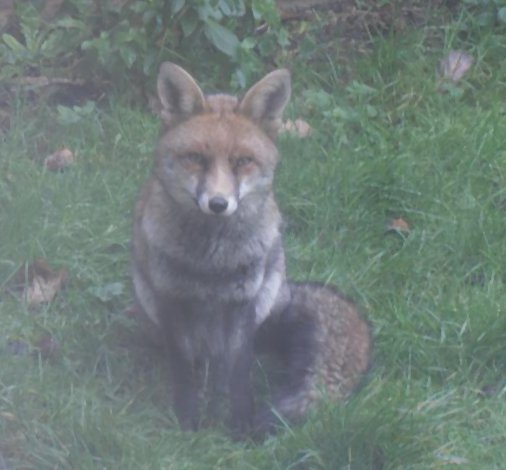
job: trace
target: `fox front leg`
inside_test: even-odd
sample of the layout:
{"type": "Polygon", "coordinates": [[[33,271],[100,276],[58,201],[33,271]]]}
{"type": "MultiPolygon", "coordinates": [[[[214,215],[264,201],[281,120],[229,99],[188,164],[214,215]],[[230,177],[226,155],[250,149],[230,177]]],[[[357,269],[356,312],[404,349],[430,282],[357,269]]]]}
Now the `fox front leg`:
{"type": "Polygon", "coordinates": [[[232,430],[239,437],[245,436],[251,427],[254,413],[254,401],[251,382],[251,372],[253,360],[253,348],[248,348],[237,362],[235,366],[232,370],[230,388],[231,415],[230,420],[230,426],[232,430]]]}
{"type": "Polygon", "coordinates": [[[183,354],[175,348],[168,347],[168,355],[173,387],[173,407],[181,429],[185,431],[197,431],[199,424],[199,382],[197,377],[197,373],[192,362],[185,358],[183,354]]]}
{"type": "Polygon", "coordinates": [[[165,340],[165,353],[168,361],[173,393],[173,406],[182,431],[194,431],[198,429],[200,422],[199,410],[200,406],[200,385],[199,374],[196,368],[196,355],[191,339],[191,324],[188,323],[188,318],[192,316],[190,308],[185,302],[177,302],[167,298],[162,311],[166,315],[160,315],[162,329],[165,340]]]}
{"type": "Polygon", "coordinates": [[[254,349],[253,342],[255,325],[254,324],[254,308],[248,308],[247,312],[240,318],[240,322],[235,329],[235,334],[232,338],[231,342],[234,349],[233,358],[231,365],[229,379],[229,392],[231,409],[230,418],[230,427],[235,437],[241,438],[245,436],[251,427],[254,413],[254,400],[251,379],[251,374],[254,358],[254,349]]]}
{"type": "Polygon", "coordinates": [[[221,357],[213,357],[209,363],[207,388],[209,393],[209,399],[206,410],[207,416],[211,422],[217,422],[224,419],[223,418],[226,407],[228,395],[228,386],[230,373],[228,361],[225,360],[221,357]]]}

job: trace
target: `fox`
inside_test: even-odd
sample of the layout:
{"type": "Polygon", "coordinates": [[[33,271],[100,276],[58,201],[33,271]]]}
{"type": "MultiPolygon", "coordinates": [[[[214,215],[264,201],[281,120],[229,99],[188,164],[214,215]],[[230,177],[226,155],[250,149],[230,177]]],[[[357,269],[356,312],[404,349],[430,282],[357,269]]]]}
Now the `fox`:
{"type": "Polygon", "coordinates": [[[227,94],[204,94],[196,81],[186,70],[171,62],[163,62],[156,81],[162,127],[156,148],[153,168],[137,199],[134,212],[132,248],[132,276],[136,306],[163,348],[171,379],[173,408],[182,430],[193,431],[201,426],[202,391],[209,390],[216,403],[225,398],[228,405],[228,426],[236,436],[262,435],[274,429],[279,415],[291,420],[302,419],[313,404],[322,398],[321,385],[340,397],[349,394],[368,367],[371,344],[369,325],[354,304],[329,287],[294,283],[287,280],[282,235],[282,218],[274,194],[274,177],[280,158],[276,142],[282,122],[282,115],[291,97],[291,78],[288,69],[278,69],[269,73],[250,88],[241,99],[227,94]],[[287,371],[286,380],[275,393],[272,403],[256,409],[252,380],[252,370],[259,353],[279,357],[287,371]]]}
{"type": "Polygon", "coordinates": [[[254,410],[254,399],[251,384],[251,371],[254,359],[254,334],[258,326],[272,313],[283,309],[289,300],[290,294],[285,275],[285,260],[281,237],[281,218],[272,188],[275,169],[280,157],[274,141],[281,122],[281,116],[291,94],[291,80],[288,70],[279,69],[270,73],[252,87],[240,101],[231,95],[219,94],[206,96],[191,75],[176,64],[166,62],[161,65],[157,81],[157,88],[163,129],[157,147],[153,171],[142,189],[135,208],[133,236],[133,280],[136,302],[151,322],[163,332],[165,349],[173,385],[173,404],[181,429],[197,430],[200,420],[200,398],[203,370],[208,371],[209,387],[213,395],[227,397],[230,410],[229,426],[241,435],[251,426],[254,410]]]}

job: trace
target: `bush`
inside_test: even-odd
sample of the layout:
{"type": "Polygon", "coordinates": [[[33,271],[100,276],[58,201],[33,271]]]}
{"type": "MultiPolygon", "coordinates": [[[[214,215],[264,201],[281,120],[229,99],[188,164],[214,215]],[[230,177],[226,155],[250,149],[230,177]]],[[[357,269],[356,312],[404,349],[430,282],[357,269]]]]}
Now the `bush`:
{"type": "Polygon", "coordinates": [[[262,58],[271,57],[278,46],[286,44],[286,32],[282,27],[275,0],[201,0],[197,1],[175,0],[168,2],[161,0],[47,0],[42,4],[34,0],[29,2],[16,2],[13,14],[15,25],[2,35],[0,43],[0,80],[11,83],[20,77],[69,77],[102,85],[113,85],[121,89],[132,84],[143,87],[146,79],[155,75],[159,63],[164,60],[173,60],[185,64],[198,64],[196,68],[202,67],[227,81],[233,76],[234,85],[243,86],[262,69],[262,58]],[[261,25],[262,35],[256,34],[261,25]]]}

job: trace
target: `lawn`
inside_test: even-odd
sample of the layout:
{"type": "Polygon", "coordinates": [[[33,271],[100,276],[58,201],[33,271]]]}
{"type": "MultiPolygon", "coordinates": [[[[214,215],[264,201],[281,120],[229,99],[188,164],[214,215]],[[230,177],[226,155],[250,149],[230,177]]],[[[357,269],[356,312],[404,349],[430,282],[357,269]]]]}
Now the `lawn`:
{"type": "Polygon", "coordinates": [[[260,444],[232,442],[219,430],[207,429],[190,435],[179,431],[169,404],[166,372],[158,357],[137,338],[136,323],[123,312],[133,299],[128,274],[133,201],[149,171],[159,126],[155,116],[112,96],[107,103],[73,109],[42,105],[36,109],[20,95],[0,147],[0,469],[348,469],[503,468],[506,457],[506,79],[506,33],[478,26],[463,36],[458,18],[455,24],[422,28],[376,39],[368,52],[342,62],[332,55],[315,70],[295,61],[292,67],[294,90],[287,117],[307,120],[314,130],[308,139],[284,135],[278,144],[284,157],[277,178],[277,196],[285,218],[285,240],[290,278],[333,283],[358,302],[372,323],[375,340],[374,367],[358,394],[345,403],[325,402],[303,425],[290,428],[260,444]],[[68,268],[69,281],[52,302],[30,308],[10,287],[20,267],[40,257],[55,269],[68,268]],[[439,60],[451,49],[466,49],[476,60],[470,72],[459,83],[443,86],[434,73],[439,60]],[[49,171],[43,165],[45,156],[64,145],[75,153],[77,162],[61,173],[49,171]],[[392,219],[405,223],[404,230],[390,230],[392,219]]]}

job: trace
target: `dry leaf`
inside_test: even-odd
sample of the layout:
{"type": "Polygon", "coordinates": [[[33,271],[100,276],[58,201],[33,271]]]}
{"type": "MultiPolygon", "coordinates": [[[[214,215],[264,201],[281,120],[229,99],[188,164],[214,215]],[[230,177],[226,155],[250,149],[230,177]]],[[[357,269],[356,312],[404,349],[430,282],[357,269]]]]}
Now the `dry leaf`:
{"type": "Polygon", "coordinates": [[[283,133],[288,133],[295,136],[302,138],[306,138],[311,135],[312,129],[310,125],[305,121],[301,119],[296,119],[295,121],[289,120],[285,121],[281,127],[280,132],[283,133]]]}
{"type": "MultiPolygon", "coordinates": [[[[15,340],[10,340],[7,342],[6,349],[9,354],[17,356],[23,356],[27,354],[29,350],[29,345],[26,341],[17,339],[15,340]]],[[[1,470],[1,466],[0,469],[1,470]]]]}
{"type": "Polygon", "coordinates": [[[467,458],[455,455],[444,455],[441,453],[437,453],[439,454],[436,454],[439,460],[441,460],[446,466],[446,464],[451,465],[468,465],[470,462],[467,458]]]}
{"type": "Polygon", "coordinates": [[[52,270],[46,260],[42,259],[37,259],[30,265],[24,264],[14,277],[12,289],[22,293],[22,298],[27,302],[29,306],[35,306],[44,303],[51,302],[59,291],[61,290],[68,279],[68,271],[65,267],[56,272],[52,270]]]}
{"type": "Polygon", "coordinates": [[[491,397],[498,396],[502,391],[501,385],[496,383],[492,384],[488,384],[482,387],[479,391],[480,395],[484,397],[491,397]]]}
{"type": "Polygon", "coordinates": [[[46,0],[45,5],[41,13],[41,17],[46,21],[48,21],[56,17],[56,16],[60,10],[64,2],[64,0],[46,0]]]}
{"type": "Polygon", "coordinates": [[[0,30],[5,30],[12,21],[16,14],[14,0],[4,0],[0,2],[0,30]]]}
{"type": "Polygon", "coordinates": [[[448,53],[448,55],[439,62],[439,73],[442,79],[455,83],[461,80],[464,76],[471,68],[474,63],[474,57],[464,51],[457,50],[453,50],[448,53]]]}
{"type": "Polygon", "coordinates": [[[142,316],[142,312],[140,306],[135,302],[126,307],[123,311],[123,313],[126,317],[136,319],[140,319],[142,316]]]}
{"type": "Polygon", "coordinates": [[[68,273],[65,267],[62,270],[50,277],[46,278],[36,275],[33,280],[32,284],[27,287],[24,292],[24,298],[30,306],[35,306],[44,303],[48,303],[52,301],[64,285],[68,277],[68,273]]]}
{"type": "Polygon", "coordinates": [[[391,219],[387,224],[387,231],[393,231],[401,233],[407,234],[411,232],[411,228],[409,224],[402,218],[394,218],[396,219],[391,219]]]}
{"type": "Polygon", "coordinates": [[[130,0],[111,0],[111,4],[116,7],[122,7],[126,5],[126,3],[130,0]]]}
{"type": "Polygon", "coordinates": [[[69,149],[64,147],[50,155],[44,160],[44,164],[48,170],[52,171],[56,171],[61,170],[73,164],[75,160],[73,152],[69,149]]]}
{"type": "Polygon", "coordinates": [[[35,344],[35,346],[38,350],[42,358],[47,359],[56,356],[60,352],[61,348],[59,341],[51,335],[45,335],[38,340],[35,344]]]}
{"type": "Polygon", "coordinates": [[[147,96],[148,108],[153,114],[159,118],[161,117],[162,106],[158,97],[153,94],[147,92],[147,96]]]}

